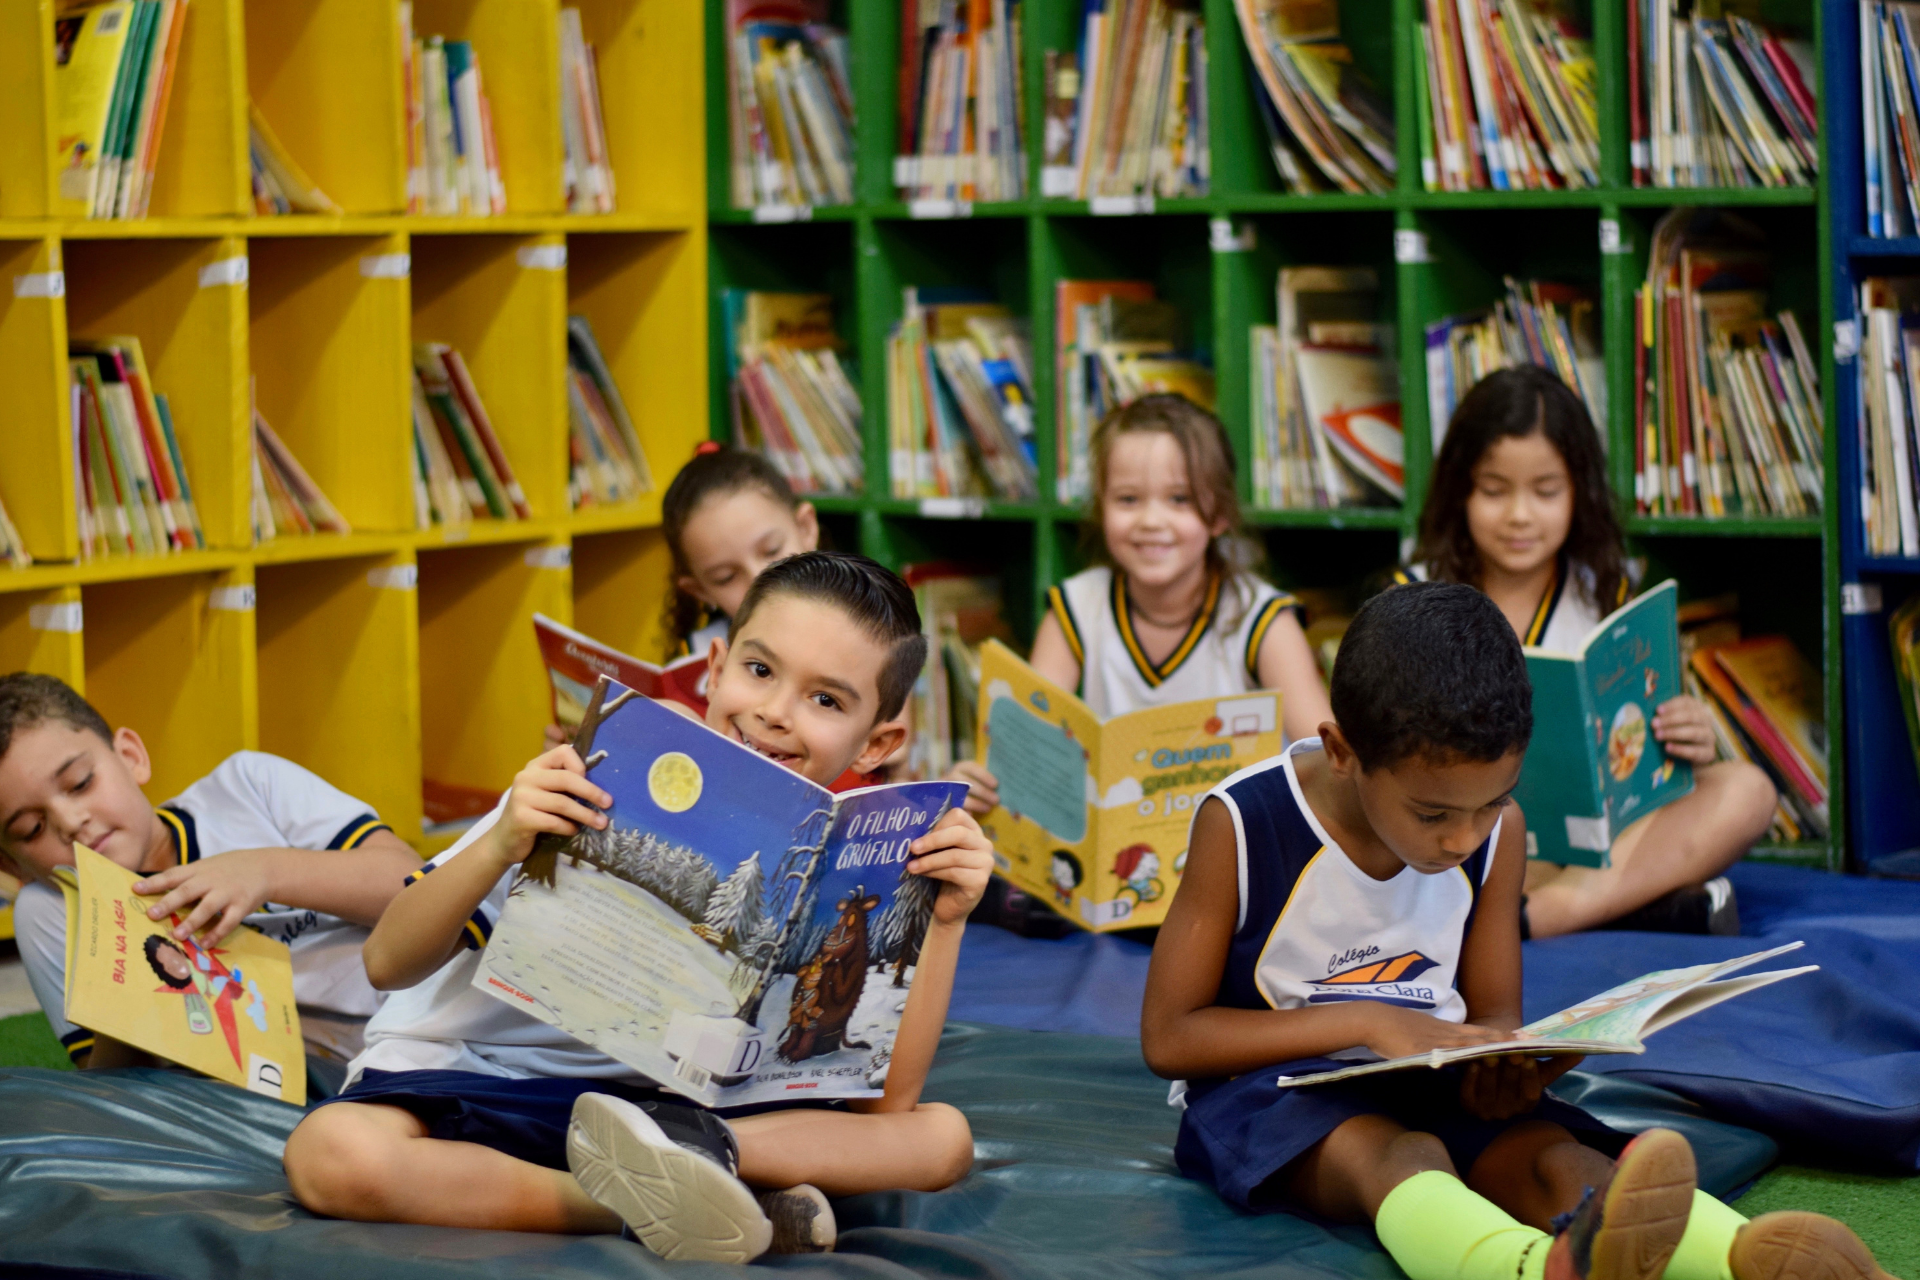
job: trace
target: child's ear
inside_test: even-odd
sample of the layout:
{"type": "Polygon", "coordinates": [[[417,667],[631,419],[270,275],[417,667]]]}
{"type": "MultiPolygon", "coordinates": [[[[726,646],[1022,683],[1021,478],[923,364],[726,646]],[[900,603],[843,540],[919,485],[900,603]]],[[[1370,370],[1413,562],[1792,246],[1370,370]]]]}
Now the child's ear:
{"type": "Polygon", "coordinates": [[[1319,725],[1319,734],[1330,768],[1335,775],[1344,779],[1349,778],[1360,772],[1361,766],[1356,754],[1341,732],[1336,722],[1326,721],[1319,725]]]}
{"type": "Polygon", "coordinates": [[[143,787],[151,780],[152,772],[150,758],[143,741],[134,729],[122,727],[114,731],[111,744],[115,753],[127,766],[136,784],[143,787]]]}
{"type": "Polygon", "coordinates": [[[794,509],[794,518],[797,531],[800,552],[810,552],[818,549],[820,535],[816,509],[811,503],[801,502],[794,509]]]}
{"type": "Polygon", "coordinates": [[[711,642],[707,657],[708,665],[707,683],[709,700],[723,668],[729,651],[727,640],[717,636],[711,642]]]}
{"type": "Polygon", "coordinates": [[[875,724],[862,750],[849,767],[855,772],[870,773],[894,755],[906,743],[909,732],[904,714],[875,724]]]}

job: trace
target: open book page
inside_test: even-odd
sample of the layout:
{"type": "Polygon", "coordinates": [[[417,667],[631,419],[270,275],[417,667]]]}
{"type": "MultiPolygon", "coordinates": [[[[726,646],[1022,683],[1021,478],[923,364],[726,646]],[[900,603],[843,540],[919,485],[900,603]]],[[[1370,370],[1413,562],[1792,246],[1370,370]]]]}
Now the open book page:
{"type": "Polygon", "coordinates": [[[525,875],[515,883],[473,984],[704,1105],[732,1105],[802,1096],[874,1096],[880,1092],[937,884],[906,873],[907,846],[965,796],[963,784],[932,782],[866,789],[842,798],[661,704],[637,697],[620,704],[615,684],[594,742],[592,779],[614,797],[608,829],[576,835],[559,859],[552,886],[525,875]]]}
{"type": "Polygon", "coordinates": [[[212,947],[172,937],[184,916],[152,921],[145,913],[158,899],[136,895],[132,887],[142,878],[82,845],[76,845],[74,875],[58,877],[69,908],[65,1015],[70,1022],[203,1074],[300,1106],[306,1102],[305,1052],[293,990],[292,965],[287,947],[243,925],[212,947]]]}
{"type": "Polygon", "coordinates": [[[981,702],[976,755],[1000,781],[1001,804],[982,823],[1008,879],[1083,927],[1098,931],[1160,924],[1183,871],[1193,807],[1207,790],[1240,769],[1278,754],[1282,746],[1278,692],[1265,691],[1150,708],[1100,721],[1077,696],[1054,685],[996,640],[982,647],[981,702]]]}
{"type": "Polygon", "coordinates": [[[688,655],[663,668],[626,654],[536,612],[533,616],[537,642],[550,679],[554,721],[570,732],[578,728],[590,700],[595,679],[602,674],[650,698],[678,701],[698,712],[705,712],[706,654],[688,655]]]}
{"type": "Polygon", "coordinates": [[[1535,1055],[1566,1054],[1644,1053],[1644,1037],[1733,997],[1819,968],[1807,966],[1734,978],[1724,976],[1802,947],[1804,943],[1795,942],[1773,949],[1715,963],[1649,973],[1519,1029],[1510,1040],[1485,1045],[1448,1049],[1303,1076],[1278,1078],[1281,1086],[1303,1086],[1416,1067],[1438,1068],[1475,1058],[1521,1052],[1535,1055]]]}

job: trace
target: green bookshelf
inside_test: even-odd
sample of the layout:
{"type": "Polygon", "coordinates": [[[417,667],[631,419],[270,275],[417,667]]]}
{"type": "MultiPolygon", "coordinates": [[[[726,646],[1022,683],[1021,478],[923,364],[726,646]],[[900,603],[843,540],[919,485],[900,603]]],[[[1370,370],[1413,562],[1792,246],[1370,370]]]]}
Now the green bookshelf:
{"type": "MultiPolygon", "coordinates": [[[[920,217],[894,190],[899,0],[835,0],[831,19],[851,31],[857,128],[854,205],[773,211],[729,208],[724,5],[708,0],[707,51],[711,432],[724,440],[731,429],[720,291],[734,287],[829,291],[865,403],[866,493],[816,500],[833,542],[897,566],[940,557],[995,566],[1007,576],[1009,620],[1025,640],[1040,617],[1046,587],[1082,566],[1080,511],[1054,501],[1054,284],[1069,278],[1146,278],[1187,313],[1194,347],[1216,367],[1219,412],[1239,455],[1248,526],[1265,542],[1270,576],[1286,587],[1344,587],[1397,562],[1413,532],[1431,465],[1423,332],[1429,322],[1491,303],[1507,274],[1582,284],[1600,299],[1609,391],[1605,424],[1612,476],[1634,555],[1645,558],[1650,580],[1678,576],[1685,598],[1738,591],[1748,633],[1785,632],[1825,671],[1834,794],[1840,794],[1836,468],[1832,354],[1817,336],[1832,331],[1826,174],[1818,188],[1674,190],[1628,186],[1626,12],[1621,3],[1587,5],[1599,75],[1603,186],[1585,191],[1428,192],[1420,188],[1412,98],[1418,0],[1343,0],[1344,35],[1358,62],[1393,99],[1399,140],[1399,187],[1386,195],[1286,194],[1272,165],[1231,0],[1202,0],[1207,26],[1212,192],[1120,216],[1097,216],[1087,202],[1040,198],[974,205],[960,217],[920,217]],[[1656,220],[1678,206],[1737,207],[1767,230],[1775,258],[1774,304],[1794,306],[1821,352],[1828,460],[1825,514],[1817,518],[1712,520],[1632,515],[1632,303],[1656,220]],[[1273,321],[1275,272],[1286,264],[1370,264],[1381,272],[1383,317],[1398,333],[1409,501],[1397,510],[1270,511],[1250,506],[1248,326],[1273,321]],[[1032,504],[887,498],[884,343],[907,285],[981,286],[1032,323],[1041,500],[1032,504]]],[[[1024,86],[1031,192],[1037,192],[1043,51],[1078,47],[1082,0],[1023,0],[1024,86]]],[[[1760,853],[1837,869],[1846,845],[1840,803],[1828,841],[1760,853]]],[[[1810,0],[1766,0],[1765,19],[1819,39],[1819,8],[1810,0]]]]}

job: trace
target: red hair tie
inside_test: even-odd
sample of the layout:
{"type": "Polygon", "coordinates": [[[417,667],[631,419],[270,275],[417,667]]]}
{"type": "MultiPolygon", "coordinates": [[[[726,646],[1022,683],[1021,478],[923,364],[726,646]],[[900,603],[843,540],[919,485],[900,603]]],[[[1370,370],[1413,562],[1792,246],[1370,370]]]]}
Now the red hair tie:
{"type": "Polygon", "coordinates": [[[721,451],[723,447],[719,442],[712,440],[705,440],[696,445],[693,455],[698,456],[715,454],[721,451]]]}

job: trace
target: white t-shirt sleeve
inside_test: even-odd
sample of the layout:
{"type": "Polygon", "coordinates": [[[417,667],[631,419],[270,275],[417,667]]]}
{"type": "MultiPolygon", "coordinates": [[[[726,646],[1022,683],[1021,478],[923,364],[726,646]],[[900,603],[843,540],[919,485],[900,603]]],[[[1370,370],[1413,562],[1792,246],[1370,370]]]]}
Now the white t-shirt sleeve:
{"type": "Polygon", "coordinates": [[[81,1057],[93,1047],[93,1034],[64,1019],[64,987],[67,926],[65,896],[60,889],[38,882],[24,885],[15,903],[14,916],[15,941],[33,991],[54,1032],[72,1056],[81,1057]]]}
{"type": "Polygon", "coordinates": [[[375,832],[389,829],[368,804],[347,794],[310,771],[284,758],[260,752],[237,752],[178,798],[183,808],[198,813],[249,811],[263,816],[284,847],[317,850],[355,848],[375,832]]]}
{"type": "MultiPolygon", "coordinates": [[[[477,906],[464,927],[462,941],[467,951],[483,950],[491,936],[493,925],[504,908],[507,896],[517,868],[502,876],[484,900],[477,906]]],[[[507,797],[504,793],[492,811],[480,819],[450,847],[407,876],[405,883],[409,886],[461,854],[490,829],[501,817],[507,797]]]]}

